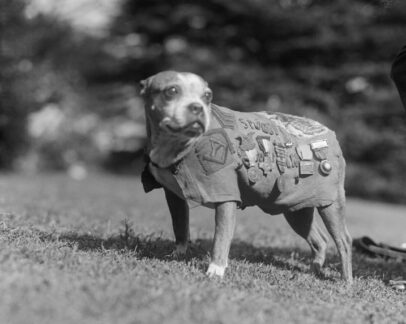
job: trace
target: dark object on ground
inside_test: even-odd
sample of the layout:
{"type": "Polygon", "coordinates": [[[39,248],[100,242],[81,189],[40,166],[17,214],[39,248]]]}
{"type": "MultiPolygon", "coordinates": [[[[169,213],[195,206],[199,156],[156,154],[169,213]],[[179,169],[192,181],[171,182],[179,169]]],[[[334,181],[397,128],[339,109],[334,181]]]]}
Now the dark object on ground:
{"type": "Polygon", "coordinates": [[[392,258],[404,261],[406,261],[406,249],[402,248],[395,247],[382,243],[377,243],[370,238],[366,236],[353,240],[353,245],[358,252],[364,253],[372,257],[377,257],[392,258]]]}
{"type": "Polygon", "coordinates": [[[398,291],[405,291],[406,289],[406,280],[402,280],[401,276],[400,278],[392,279],[394,280],[389,280],[389,286],[390,286],[394,289],[398,291]]]}

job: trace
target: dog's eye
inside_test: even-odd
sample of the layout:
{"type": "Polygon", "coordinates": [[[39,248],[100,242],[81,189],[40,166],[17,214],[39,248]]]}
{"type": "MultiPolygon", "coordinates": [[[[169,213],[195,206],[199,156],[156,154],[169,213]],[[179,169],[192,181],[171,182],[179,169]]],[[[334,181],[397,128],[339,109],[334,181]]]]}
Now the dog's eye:
{"type": "Polygon", "coordinates": [[[171,99],[178,94],[178,89],[175,87],[170,87],[164,90],[164,94],[167,99],[171,99]]]}
{"type": "Polygon", "coordinates": [[[203,96],[205,101],[207,102],[211,102],[213,95],[212,97],[212,92],[210,91],[206,91],[203,96]]]}

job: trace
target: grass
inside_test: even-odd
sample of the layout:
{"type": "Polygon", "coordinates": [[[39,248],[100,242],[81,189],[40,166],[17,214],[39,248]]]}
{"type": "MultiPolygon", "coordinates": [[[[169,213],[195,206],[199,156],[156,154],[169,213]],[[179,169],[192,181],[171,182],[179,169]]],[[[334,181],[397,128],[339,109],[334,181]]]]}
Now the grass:
{"type": "MultiPolygon", "coordinates": [[[[169,257],[173,245],[170,218],[161,192],[157,191],[148,195],[143,193],[138,179],[97,175],[78,183],[62,175],[34,176],[0,175],[0,305],[1,323],[240,323],[406,323],[406,293],[393,290],[387,284],[389,279],[406,276],[406,263],[373,259],[354,253],[354,286],[348,289],[339,279],[339,263],[332,245],[325,268],[326,279],[317,279],[309,271],[309,251],[305,242],[295,235],[281,216],[271,217],[252,207],[240,213],[231,252],[230,266],[223,280],[207,278],[204,274],[207,267],[213,229],[212,211],[201,208],[193,209],[191,223],[192,246],[185,260],[177,260],[169,257]]],[[[406,243],[406,207],[349,200],[347,213],[349,228],[354,237],[368,235],[377,240],[392,244],[406,243]]]]}

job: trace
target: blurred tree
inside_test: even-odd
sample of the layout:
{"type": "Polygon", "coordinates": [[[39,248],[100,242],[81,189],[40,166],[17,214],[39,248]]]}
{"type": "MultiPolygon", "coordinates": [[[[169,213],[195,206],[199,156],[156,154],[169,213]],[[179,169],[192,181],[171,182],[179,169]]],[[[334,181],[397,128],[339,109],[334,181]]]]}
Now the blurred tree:
{"type": "Polygon", "coordinates": [[[40,92],[40,83],[49,76],[49,72],[53,69],[64,50],[62,45],[69,43],[69,28],[65,25],[40,15],[35,19],[27,19],[25,13],[26,1],[22,0],[9,1],[5,0],[0,0],[0,138],[0,168],[4,167],[8,168],[12,166],[14,159],[28,147],[29,142],[26,131],[27,117],[29,113],[39,108],[44,102],[58,100],[56,93],[49,89],[40,92]]]}
{"type": "MultiPolygon", "coordinates": [[[[17,79],[19,58],[17,52],[16,54],[10,41],[15,37],[15,33],[25,24],[22,15],[23,4],[18,1],[11,2],[4,0],[0,0],[0,6],[1,10],[0,15],[0,167],[10,166],[13,159],[25,142],[24,130],[25,124],[25,115],[24,110],[19,103],[18,95],[15,92],[15,88],[17,79]]],[[[28,68],[21,65],[20,69],[28,68]]]]}

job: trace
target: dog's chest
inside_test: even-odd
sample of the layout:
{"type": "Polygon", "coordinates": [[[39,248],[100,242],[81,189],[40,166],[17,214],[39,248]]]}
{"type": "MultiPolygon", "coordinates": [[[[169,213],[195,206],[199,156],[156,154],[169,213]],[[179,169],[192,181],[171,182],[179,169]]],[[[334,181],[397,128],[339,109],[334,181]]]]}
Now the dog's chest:
{"type": "Polygon", "coordinates": [[[163,186],[174,193],[181,198],[185,198],[184,197],[182,190],[172,172],[168,169],[166,169],[158,168],[149,163],[149,170],[156,180],[163,186]]]}

